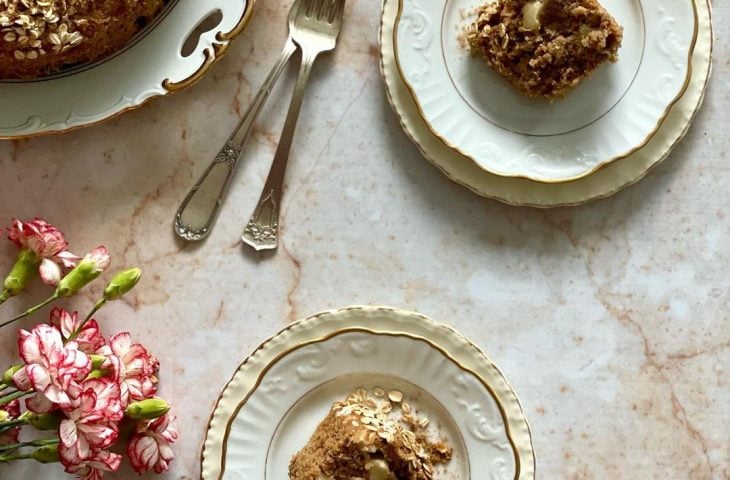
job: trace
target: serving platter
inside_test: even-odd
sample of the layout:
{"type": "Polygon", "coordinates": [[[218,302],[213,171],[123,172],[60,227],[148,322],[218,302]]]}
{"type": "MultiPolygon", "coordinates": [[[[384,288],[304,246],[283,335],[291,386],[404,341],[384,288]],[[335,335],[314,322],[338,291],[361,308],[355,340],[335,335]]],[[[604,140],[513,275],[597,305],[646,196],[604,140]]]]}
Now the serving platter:
{"type": "Polygon", "coordinates": [[[443,478],[534,479],[535,463],[530,431],[517,397],[497,367],[474,345],[449,327],[418,314],[387,307],[349,307],[321,313],[292,324],[264,343],[245,359],[221,394],[210,419],[202,452],[201,479],[255,480],[288,478],[288,465],[293,454],[305,445],[320,420],[324,417],[334,401],[342,399],[359,387],[397,389],[418,408],[427,412],[431,421],[454,450],[454,456],[442,472],[443,478]]]}
{"type": "Polygon", "coordinates": [[[566,183],[539,183],[527,179],[506,177],[493,174],[480,167],[471,159],[454,150],[431,130],[403,78],[396,62],[394,39],[394,30],[401,5],[400,0],[384,0],[380,36],[381,68],[389,100],[405,132],[417,146],[425,158],[449,178],[480,195],[514,205],[545,208],[578,205],[615,194],[622,189],[637,182],[667,157],[673,148],[685,135],[702,102],[711,71],[712,62],[713,36],[710,4],[707,0],[697,4],[698,23],[698,36],[692,59],[691,76],[685,92],[673,106],[657,131],[644,146],[624,159],[605,165],[587,177],[566,183]]]}
{"type": "Polygon", "coordinates": [[[624,28],[624,38],[617,63],[604,65],[589,79],[583,82],[563,99],[552,102],[525,98],[477,57],[470,55],[464,45],[463,30],[473,19],[468,13],[475,6],[471,0],[400,0],[393,30],[395,64],[429,129],[445,143],[484,170],[495,175],[524,178],[545,183],[568,182],[587,176],[606,165],[626,157],[645,145],[657,131],[673,106],[686,90],[691,74],[691,59],[696,44],[699,25],[697,6],[693,0],[670,0],[659,2],[640,0],[606,0],[602,3],[624,28]]]}
{"type": "Polygon", "coordinates": [[[67,131],[102,122],[131,109],[137,108],[152,98],[163,96],[190,86],[200,79],[225,52],[233,39],[245,29],[253,12],[254,0],[212,0],[204,2],[193,0],[176,0],[168,9],[161,20],[128,48],[116,55],[87,68],[75,69],[72,74],[63,74],[31,81],[0,81],[0,139],[21,138],[67,131]],[[220,19],[216,26],[201,34],[192,52],[183,51],[187,40],[196,27],[210,18],[220,19]]]}

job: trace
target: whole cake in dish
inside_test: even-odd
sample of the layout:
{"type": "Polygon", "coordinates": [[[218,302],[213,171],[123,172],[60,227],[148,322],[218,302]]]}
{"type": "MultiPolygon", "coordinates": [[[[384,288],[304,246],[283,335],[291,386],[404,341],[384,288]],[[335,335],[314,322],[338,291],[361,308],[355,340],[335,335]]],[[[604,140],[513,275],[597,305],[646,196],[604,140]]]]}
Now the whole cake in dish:
{"type": "Polygon", "coordinates": [[[36,78],[57,72],[67,66],[99,60],[124,47],[134,35],[138,32],[162,10],[167,0],[0,0],[0,78],[36,78]]]}
{"type": "Polygon", "coordinates": [[[466,37],[472,51],[483,56],[487,63],[527,96],[551,99],[562,97],[606,62],[616,62],[623,37],[623,29],[609,13],[595,0],[496,0],[477,9],[477,19],[467,28],[466,37]]]}
{"type": "Polygon", "coordinates": [[[418,418],[408,402],[402,402],[402,393],[395,391],[388,392],[387,398],[383,389],[374,389],[374,396],[370,396],[364,389],[359,389],[344,401],[335,403],[326,417],[319,425],[307,445],[292,458],[289,468],[289,480],[430,480],[434,478],[434,466],[449,461],[453,451],[441,440],[430,440],[426,432],[429,422],[426,417],[418,418]]]}

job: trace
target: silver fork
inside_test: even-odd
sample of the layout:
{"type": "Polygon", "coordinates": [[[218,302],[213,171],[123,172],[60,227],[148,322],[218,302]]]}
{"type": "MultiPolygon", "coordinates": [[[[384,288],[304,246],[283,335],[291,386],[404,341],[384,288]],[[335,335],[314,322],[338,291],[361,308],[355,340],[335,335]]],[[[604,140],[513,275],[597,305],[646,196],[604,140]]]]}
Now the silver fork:
{"type": "Polygon", "coordinates": [[[289,35],[281,55],[250,106],[228,139],[226,143],[182,202],[175,216],[174,228],[177,235],[188,241],[199,241],[208,236],[217,217],[239,161],[244,147],[257,117],[275,85],[297,48],[292,35],[294,22],[297,17],[304,0],[296,0],[289,13],[289,35]]]}
{"type": "Polygon", "coordinates": [[[290,106],[273,162],[257,206],[242,235],[242,241],[256,250],[272,250],[278,247],[278,223],[283,184],[289,155],[307,83],[314,63],[319,54],[335,48],[337,38],[341,29],[345,0],[302,0],[303,3],[293,23],[292,33],[294,41],[302,49],[302,62],[290,106]]]}

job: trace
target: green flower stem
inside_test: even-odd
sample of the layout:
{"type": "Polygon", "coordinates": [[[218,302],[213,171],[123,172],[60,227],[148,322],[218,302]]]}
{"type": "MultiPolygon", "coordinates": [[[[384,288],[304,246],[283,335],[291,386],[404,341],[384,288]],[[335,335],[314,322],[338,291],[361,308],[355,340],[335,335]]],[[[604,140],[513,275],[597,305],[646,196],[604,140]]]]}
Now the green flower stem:
{"type": "Polygon", "coordinates": [[[60,440],[57,438],[53,439],[44,439],[22,442],[16,444],[6,445],[0,446],[0,452],[5,451],[10,451],[25,447],[43,447],[43,446],[59,444],[60,440]]]}
{"type": "Polygon", "coordinates": [[[72,333],[69,337],[67,341],[72,341],[80,334],[84,327],[87,323],[93,316],[96,313],[106,304],[107,300],[103,298],[96,303],[92,309],[79,326],[77,330],[72,333]]]}
{"type": "Polygon", "coordinates": [[[1,383],[0,384],[0,392],[1,392],[6,389],[10,386],[9,384],[1,383]]]}
{"type": "Polygon", "coordinates": [[[28,424],[28,419],[19,418],[18,419],[6,421],[4,422],[0,422],[0,433],[17,426],[19,425],[23,425],[28,424]]]}
{"type": "Polygon", "coordinates": [[[4,396],[0,396],[0,405],[4,405],[9,403],[24,396],[29,395],[33,393],[32,391],[22,392],[24,391],[14,391],[4,396]]]}
{"type": "Polygon", "coordinates": [[[24,425],[28,423],[28,420],[24,418],[17,418],[14,420],[7,420],[3,422],[0,422],[0,429],[4,429],[16,427],[19,425],[24,425]]]}
{"type": "Polygon", "coordinates": [[[29,309],[12,319],[0,324],[0,328],[4,327],[14,322],[32,314],[48,305],[59,298],[61,297],[57,292],[53,295],[44,301],[37,305],[29,309]]]}
{"type": "Polygon", "coordinates": [[[104,298],[102,298],[95,304],[93,308],[86,317],[82,323],[81,326],[82,328],[93,316],[93,315],[97,312],[106,304],[107,300],[104,298]]]}
{"type": "Polygon", "coordinates": [[[30,459],[34,459],[34,453],[32,452],[30,453],[11,455],[5,455],[7,456],[0,455],[0,463],[7,463],[18,460],[30,459]]]}
{"type": "Polygon", "coordinates": [[[32,459],[44,464],[59,462],[58,449],[58,444],[52,444],[43,446],[28,453],[17,453],[9,452],[4,455],[0,455],[0,462],[8,463],[17,460],[32,459]]]}

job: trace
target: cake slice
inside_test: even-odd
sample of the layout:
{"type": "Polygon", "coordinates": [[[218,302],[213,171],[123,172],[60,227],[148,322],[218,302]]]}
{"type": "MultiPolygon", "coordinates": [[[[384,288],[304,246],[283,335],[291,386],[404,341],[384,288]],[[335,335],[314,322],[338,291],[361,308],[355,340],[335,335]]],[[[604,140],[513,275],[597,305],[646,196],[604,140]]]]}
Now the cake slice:
{"type": "Polygon", "coordinates": [[[467,41],[472,51],[483,56],[487,63],[527,96],[550,99],[562,97],[607,61],[616,63],[623,36],[623,29],[609,13],[595,0],[496,0],[477,9],[477,19],[467,29],[467,41]]]}
{"type": "Polygon", "coordinates": [[[360,389],[342,402],[336,402],[317,428],[309,441],[292,459],[289,466],[289,480],[433,480],[434,465],[446,462],[451,458],[452,450],[442,441],[431,442],[426,436],[427,418],[417,419],[407,403],[400,405],[401,417],[396,416],[391,402],[370,397],[364,389],[360,389]]]}

